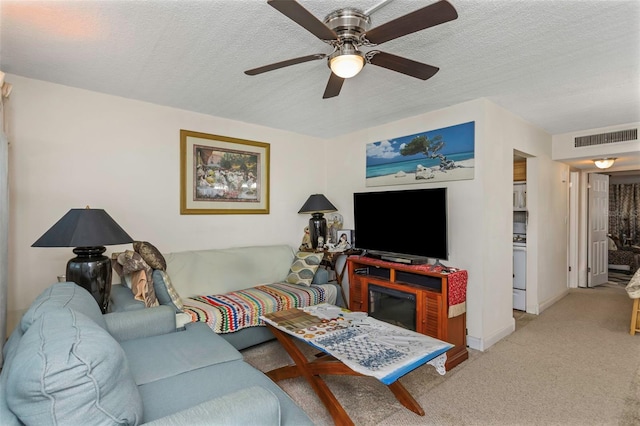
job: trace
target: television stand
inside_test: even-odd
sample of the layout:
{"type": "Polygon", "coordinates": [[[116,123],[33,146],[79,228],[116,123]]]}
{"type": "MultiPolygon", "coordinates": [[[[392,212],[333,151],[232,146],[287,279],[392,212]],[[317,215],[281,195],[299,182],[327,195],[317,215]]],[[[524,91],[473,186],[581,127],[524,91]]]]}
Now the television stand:
{"type": "MultiPolygon", "coordinates": [[[[353,311],[370,312],[371,295],[370,288],[375,293],[375,287],[381,287],[391,291],[381,291],[387,295],[400,294],[399,298],[412,298],[415,302],[415,324],[414,331],[454,344],[454,348],[448,351],[445,367],[448,371],[468,358],[466,343],[466,292],[467,272],[459,270],[449,273],[447,269],[440,271],[432,265],[412,265],[360,256],[350,256],[347,260],[349,276],[349,309],[353,311]]],[[[392,318],[396,322],[399,318],[392,318]]]]}

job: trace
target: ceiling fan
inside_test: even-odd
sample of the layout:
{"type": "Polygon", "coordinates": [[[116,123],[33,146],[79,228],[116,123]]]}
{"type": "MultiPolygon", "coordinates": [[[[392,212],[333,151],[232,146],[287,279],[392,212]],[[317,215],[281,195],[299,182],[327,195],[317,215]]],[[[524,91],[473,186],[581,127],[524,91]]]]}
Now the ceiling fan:
{"type": "Polygon", "coordinates": [[[333,11],[322,22],[295,0],[268,0],[267,3],[321,40],[331,45],[334,49],[331,54],[318,53],[283,61],[244,71],[248,75],[255,75],[301,63],[327,58],[331,74],[323,96],[324,99],[338,96],[345,79],[357,75],[365,64],[371,64],[423,80],[427,80],[438,72],[439,68],[402,57],[376,50],[363,52],[358,48],[376,46],[388,41],[456,19],[458,15],[454,7],[447,0],[441,0],[369,30],[371,22],[370,16],[355,8],[345,8],[333,11]]]}

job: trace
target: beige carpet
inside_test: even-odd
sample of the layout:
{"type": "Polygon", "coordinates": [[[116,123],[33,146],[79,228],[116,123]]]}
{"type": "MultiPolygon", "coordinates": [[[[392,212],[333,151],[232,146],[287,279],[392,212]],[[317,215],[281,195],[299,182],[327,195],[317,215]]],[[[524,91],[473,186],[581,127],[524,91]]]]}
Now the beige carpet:
{"type": "MultiPolygon", "coordinates": [[[[425,417],[417,416],[400,405],[386,387],[374,379],[366,377],[326,377],[326,382],[357,425],[640,425],[640,335],[630,336],[629,329],[632,301],[621,286],[607,285],[592,289],[576,289],[538,316],[516,313],[517,327],[515,332],[484,352],[470,350],[470,358],[443,376],[439,376],[431,366],[423,366],[400,379],[425,410],[425,417]]],[[[278,383],[308,414],[317,425],[334,424],[324,407],[303,379],[292,379],[278,383]]],[[[245,360],[264,371],[290,363],[288,357],[278,343],[274,341],[243,351],[245,360]]]]}

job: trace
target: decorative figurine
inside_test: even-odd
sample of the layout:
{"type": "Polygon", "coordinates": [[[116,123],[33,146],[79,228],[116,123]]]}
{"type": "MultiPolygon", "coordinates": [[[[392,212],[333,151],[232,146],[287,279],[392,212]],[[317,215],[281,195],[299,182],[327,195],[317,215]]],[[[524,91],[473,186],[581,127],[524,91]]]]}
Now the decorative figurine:
{"type": "Polygon", "coordinates": [[[304,229],[304,234],[301,245],[300,244],[299,250],[306,250],[311,249],[313,248],[311,242],[309,227],[307,225],[304,229]]]}
{"type": "Polygon", "coordinates": [[[337,241],[338,239],[337,231],[343,227],[343,216],[338,213],[332,213],[327,216],[328,222],[328,237],[330,237],[333,242],[337,241]]]}
{"type": "Polygon", "coordinates": [[[325,244],[325,249],[330,250],[328,251],[333,251],[335,248],[335,244],[331,242],[331,237],[329,237],[328,236],[327,241],[325,244]]]}

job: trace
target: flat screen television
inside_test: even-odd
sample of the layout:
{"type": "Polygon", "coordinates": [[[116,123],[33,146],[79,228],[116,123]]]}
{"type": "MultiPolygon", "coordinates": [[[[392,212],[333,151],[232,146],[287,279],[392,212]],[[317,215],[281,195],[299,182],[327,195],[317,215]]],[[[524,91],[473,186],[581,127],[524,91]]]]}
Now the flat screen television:
{"type": "Polygon", "coordinates": [[[409,263],[426,263],[427,259],[448,260],[447,203],[447,193],[446,188],[422,189],[354,193],[354,223],[355,233],[354,244],[359,249],[366,250],[368,254],[377,256],[387,260],[409,263]]]}

